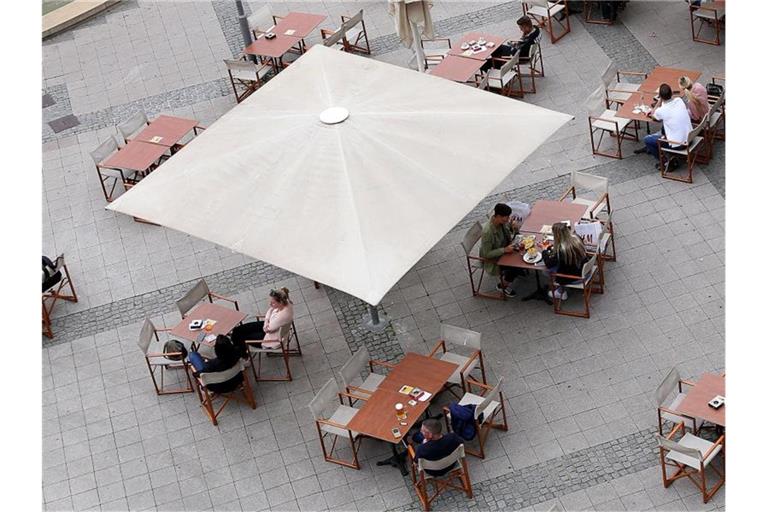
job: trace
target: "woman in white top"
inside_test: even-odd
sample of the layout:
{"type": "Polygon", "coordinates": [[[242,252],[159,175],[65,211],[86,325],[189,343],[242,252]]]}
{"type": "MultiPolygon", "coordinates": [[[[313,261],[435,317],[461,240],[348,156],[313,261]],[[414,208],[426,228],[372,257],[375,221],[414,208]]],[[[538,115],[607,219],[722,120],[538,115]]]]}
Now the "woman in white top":
{"type": "Polygon", "coordinates": [[[293,322],[293,305],[289,298],[289,291],[286,287],[276,290],[271,290],[269,295],[270,299],[269,308],[264,316],[264,320],[243,324],[234,328],[232,332],[232,339],[234,343],[239,344],[246,341],[250,342],[261,341],[264,348],[277,348],[280,344],[280,332],[281,328],[293,322]]]}

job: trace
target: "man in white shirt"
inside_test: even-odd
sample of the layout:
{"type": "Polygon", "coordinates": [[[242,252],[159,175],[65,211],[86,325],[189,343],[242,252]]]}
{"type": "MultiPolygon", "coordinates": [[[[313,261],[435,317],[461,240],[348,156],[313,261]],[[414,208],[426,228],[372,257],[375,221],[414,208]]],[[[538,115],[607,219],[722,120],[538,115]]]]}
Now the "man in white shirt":
{"type": "MultiPolygon", "coordinates": [[[[663,123],[663,131],[647,135],[644,139],[645,151],[658,160],[659,156],[659,150],[658,139],[662,137],[662,132],[666,140],[687,143],[688,134],[693,129],[687,107],[683,100],[677,96],[673,98],[671,87],[667,84],[662,84],[659,88],[659,95],[661,103],[648,115],[655,120],[663,123]]],[[[661,146],[675,148],[680,146],[661,141],[661,146]]],[[[672,159],[670,163],[673,169],[679,165],[676,159],[672,159]]]]}

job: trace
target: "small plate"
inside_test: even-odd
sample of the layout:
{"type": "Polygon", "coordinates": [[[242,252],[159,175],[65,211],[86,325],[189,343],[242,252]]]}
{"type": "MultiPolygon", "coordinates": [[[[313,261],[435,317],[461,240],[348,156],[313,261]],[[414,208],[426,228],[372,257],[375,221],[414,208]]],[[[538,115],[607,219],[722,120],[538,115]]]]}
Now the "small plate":
{"type": "Polygon", "coordinates": [[[469,47],[471,46],[467,43],[463,43],[461,46],[461,49],[464,50],[471,48],[469,47]]]}
{"type": "Polygon", "coordinates": [[[475,45],[476,41],[474,40],[472,40],[467,43],[470,45],[475,45]]]}
{"type": "Polygon", "coordinates": [[[486,44],[486,41],[482,38],[477,41],[478,43],[478,44],[482,45],[486,44]]]}
{"type": "Polygon", "coordinates": [[[542,259],[542,254],[538,251],[535,256],[531,257],[528,256],[530,255],[526,252],[523,256],[523,260],[527,263],[531,264],[535,264],[536,263],[542,259]]]}
{"type": "Polygon", "coordinates": [[[488,41],[487,43],[486,41],[486,46],[489,47],[489,48],[494,46],[496,44],[492,41],[488,41]]]}

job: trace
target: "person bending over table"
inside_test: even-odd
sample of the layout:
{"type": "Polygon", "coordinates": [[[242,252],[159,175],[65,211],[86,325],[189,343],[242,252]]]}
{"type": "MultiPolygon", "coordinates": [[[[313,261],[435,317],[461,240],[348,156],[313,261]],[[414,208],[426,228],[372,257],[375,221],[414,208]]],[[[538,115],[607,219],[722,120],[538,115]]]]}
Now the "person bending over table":
{"type": "MultiPolygon", "coordinates": [[[[636,150],[635,153],[647,153],[651,155],[658,161],[659,156],[658,139],[664,135],[668,140],[687,143],[688,135],[692,129],[691,119],[684,101],[679,96],[672,98],[672,89],[668,84],[664,83],[659,86],[659,93],[660,103],[648,114],[652,119],[662,122],[662,130],[644,137],[645,149],[636,150]]],[[[666,171],[675,170],[679,165],[677,158],[673,157],[667,163],[666,171]]],[[[662,142],[661,146],[665,148],[671,147],[676,148],[682,147],[682,145],[673,146],[666,142],[662,142]]],[[[658,162],[655,167],[659,168],[658,162]]]]}
{"type": "Polygon", "coordinates": [[[679,78],[678,84],[681,91],[680,95],[687,107],[692,124],[698,124],[709,111],[708,95],[705,87],[701,83],[691,81],[686,75],[679,78]]]}
{"type": "MultiPolygon", "coordinates": [[[[442,422],[436,419],[427,419],[422,422],[420,431],[412,436],[411,441],[417,444],[415,448],[415,455],[416,459],[422,458],[426,460],[433,461],[439,460],[451,454],[459,445],[463,444],[463,440],[456,434],[452,432],[443,435],[442,426],[442,422]]],[[[455,462],[452,466],[439,470],[424,470],[429,474],[435,476],[440,476],[444,475],[455,468],[455,462]]]]}
{"type": "MultiPolygon", "coordinates": [[[[517,20],[517,24],[523,35],[518,41],[510,42],[499,45],[498,49],[492,53],[493,57],[505,58],[520,53],[519,62],[524,63],[529,60],[531,47],[540,34],[540,29],[534,26],[532,21],[529,17],[524,15],[517,20]]],[[[491,67],[491,61],[487,61],[481,69],[485,71],[491,67]]],[[[500,68],[501,64],[495,62],[494,66],[500,68]]]]}
{"type": "Polygon", "coordinates": [[[507,204],[500,203],[495,205],[493,215],[483,227],[479,256],[487,260],[483,263],[484,271],[497,277],[501,271],[501,283],[497,284],[497,289],[509,297],[515,297],[516,293],[512,288],[512,281],[522,272],[515,268],[505,267],[499,267],[496,262],[503,254],[514,252],[512,240],[519,231],[519,227],[516,221],[510,222],[511,209],[507,204]]]}
{"type": "MultiPolygon", "coordinates": [[[[581,239],[573,233],[568,225],[562,222],[554,223],[552,227],[554,242],[552,247],[543,252],[544,262],[549,272],[577,276],[581,275],[583,266],[588,259],[585,247],[581,239]]],[[[563,286],[577,280],[573,278],[556,277],[555,283],[559,286],[554,290],[554,298],[564,300],[568,298],[567,292],[563,286]]],[[[549,290],[548,296],[553,299],[553,292],[549,290]]]]}
{"type": "Polygon", "coordinates": [[[255,344],[267,348],[276,348],[280,346],[280,328],[293,323],[293,305],[289,298],[289,291],[286,287],[276,290],[271,290],[269,294],[270,300],[268,309],[263,320],[243,324],[234,328],[232,332],[232,339],[235,344],[242,344],[246,341],[262,341],[255,344]]]}

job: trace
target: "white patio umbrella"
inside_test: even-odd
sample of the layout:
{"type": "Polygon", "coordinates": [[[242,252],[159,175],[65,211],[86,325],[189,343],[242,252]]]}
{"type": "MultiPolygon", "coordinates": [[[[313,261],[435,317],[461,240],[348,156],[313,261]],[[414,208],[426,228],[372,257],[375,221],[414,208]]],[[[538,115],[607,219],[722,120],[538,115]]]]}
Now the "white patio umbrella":
{"type": "Polygon", "coordinates": [[[375,306],[410,268],[532,152],[568,120],[570,116],[396,66],[317,45],[255,93],[221,117],[164,164],[107,207],[207,240],[346,292],[375,306]]]}
{"type": "Polygon", "coordinates": [[[427,0],[389,0],[388,11],[394,19],[396,32],[405,46],[412,47],[419,71],[424,73],[424,53],[421,43],[422,35],[428,38],[434,37],[434,30],[430,10],[434,2],[427,0]]]}

